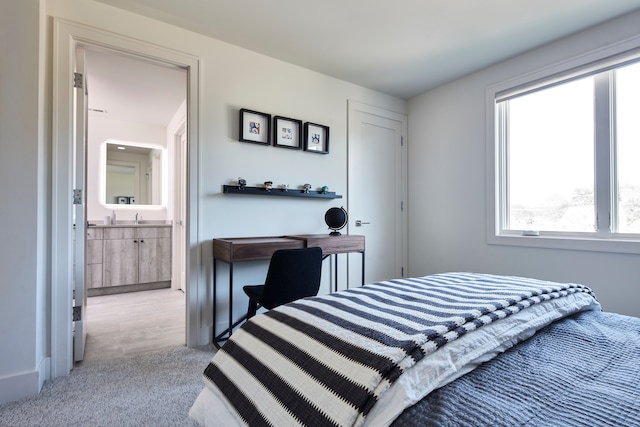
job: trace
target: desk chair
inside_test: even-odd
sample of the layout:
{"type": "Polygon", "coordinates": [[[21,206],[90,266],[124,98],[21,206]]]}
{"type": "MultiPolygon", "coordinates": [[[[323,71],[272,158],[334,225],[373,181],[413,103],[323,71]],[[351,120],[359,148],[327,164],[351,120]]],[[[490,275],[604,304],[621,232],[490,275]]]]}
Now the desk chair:
{"type": "Polygon", "coordinates": [[[247,315],[247,320],[255,315],[259,306],[269,309],[306,297],[317,295],[320,284],[322,265],[322,250],[318,247],[278,250],[272,255],[264,285],[243,286],[243,290],[249,298],[249,303],[247,315]]]}

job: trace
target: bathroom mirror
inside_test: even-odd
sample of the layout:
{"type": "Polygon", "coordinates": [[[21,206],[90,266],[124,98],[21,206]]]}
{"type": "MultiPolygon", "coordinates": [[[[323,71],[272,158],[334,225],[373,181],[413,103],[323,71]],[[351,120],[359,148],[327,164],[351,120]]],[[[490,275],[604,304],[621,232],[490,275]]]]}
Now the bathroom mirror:
{"type": "Polygon", "coordinates": [[[162,183],[163,149],[146,146],[141,146],[113,141],[106,143],[105,184],[105,204],[110,205],[162,205],[162,183]]]}

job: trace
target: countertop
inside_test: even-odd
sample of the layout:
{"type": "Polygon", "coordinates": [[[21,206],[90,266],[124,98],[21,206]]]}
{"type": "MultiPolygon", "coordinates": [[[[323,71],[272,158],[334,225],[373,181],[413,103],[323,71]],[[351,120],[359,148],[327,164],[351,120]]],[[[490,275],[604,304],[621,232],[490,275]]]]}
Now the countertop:
{"type": "Polygon", "coordinates": [[[134,220],[119,220],[114,224],[104,224],[104,221],[94,221],[88,221],[88,227],[95,228],[102,228],[125,227],[172,227],[172,220],[143,220],[136,224],[134,220]]]}

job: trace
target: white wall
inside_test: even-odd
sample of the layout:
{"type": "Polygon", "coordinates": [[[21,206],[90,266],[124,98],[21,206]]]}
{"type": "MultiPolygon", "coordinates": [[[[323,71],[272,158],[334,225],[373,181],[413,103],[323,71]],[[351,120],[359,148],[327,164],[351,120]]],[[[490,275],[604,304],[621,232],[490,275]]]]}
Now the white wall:
{"type": "Polygon", "coordinates": [[[639,34],[640,24],[640,13],[635,13],[509,60],[414,98],[409,103],[409,275],[421,275],[449,271],[471,271],[530,276],[544,279],[584,283],[592,287],[606,310],[640,317],[640,256],[635,255],[488,245],[486,239],[486,216],[487,206],[485,148],[485,91],[488,86],[639,34]]]}
{"type": "Polygon", "coordinates": [[[40,13],[40,4],[38,0],[21,1],[1,0],[0,5],[0,39],[12,41],[0,43],[0,152],[0,217],[2,221],[0,247],[0,305],[0,402],[29,395],[41,385],[40,371],[47,371],[42,365],[47,350],[46,333],[47,303],[46,287],[48,263],[46,259],[46,207],[47,195],[44,190],[48,171],[45,120],[41,110],[45,92],[44,79],[44,63],[40,44],[44,29],[40,13]]]}

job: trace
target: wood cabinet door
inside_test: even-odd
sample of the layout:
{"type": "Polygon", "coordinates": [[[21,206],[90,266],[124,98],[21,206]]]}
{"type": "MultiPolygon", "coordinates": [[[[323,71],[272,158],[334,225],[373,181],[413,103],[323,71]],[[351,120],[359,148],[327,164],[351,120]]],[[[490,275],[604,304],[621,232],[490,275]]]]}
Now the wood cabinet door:
{"type": "Polygon", "coordinates": [[[87,288],[91,289],[96,288],[101,288],[103,285],[103,268],[102,264],[103,254],[103,250],[102,229],[90,229],[87,231],[86,264],[85,275],[87,288]]]}
{"type": "Polygon", "coordinates": [[[103,279],[103,287],[134,284],[138,283],[138,239],[131,239],[120,239],[104,240],[103,263],[104,272],[103,279]]]}
{"type": "Polygon", "coordinates": [[[171,238],[140,238],[138,243],[139,251],[139,283],[167,281],[171,280],[171,238]]]}

